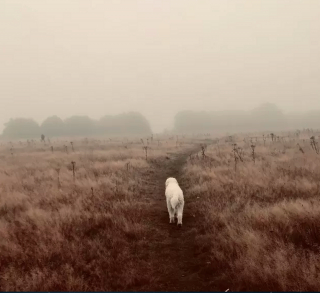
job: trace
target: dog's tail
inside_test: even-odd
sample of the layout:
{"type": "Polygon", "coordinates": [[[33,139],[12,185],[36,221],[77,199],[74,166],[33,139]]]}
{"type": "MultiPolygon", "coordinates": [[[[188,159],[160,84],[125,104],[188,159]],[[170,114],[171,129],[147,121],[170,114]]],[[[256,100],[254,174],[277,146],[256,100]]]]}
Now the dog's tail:
{"type": "Polygon", "coordinates": [[[173,196],[175,197],[172,197],[170,201],[171,205],[171,206],[175,211],[177,206],[178,206],[179,202],[179,197],[177,196],[173,196]]]}
{"type": "Polygon", "coordinates": [[[172,197],[170,201],[171,206],[175,211],[182,203],[183,205],[183,198],[179,197],[181,196],[175,195],[177,196],[172,197]]]}

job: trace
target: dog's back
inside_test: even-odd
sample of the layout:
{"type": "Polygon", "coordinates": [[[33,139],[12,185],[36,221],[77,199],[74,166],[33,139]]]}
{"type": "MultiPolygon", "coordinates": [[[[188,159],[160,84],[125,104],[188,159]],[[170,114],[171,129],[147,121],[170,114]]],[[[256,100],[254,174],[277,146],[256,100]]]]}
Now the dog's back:
{"type": "MultiPolygon", "coordinates": [[[[173,199],[178,202],[179,201],[183,200],[183,193],[176,179],[171,177],[166,180],[166,189],[165,194],[167,198],[171,201],[173,199]]],[[[175,208],[176,204],[171,207],[175,208]]]]}
{"type": "Polygon", "coordinates": [[[180,187],[176,179],[171,177],[166,180],[166,189],[165,193],[167,200],[168,210],[170,206],[173,210],[173,214],[178,214],[178,218],[178,222],[182,224],[182,214],[184,203],[184,199],[183,192],[180,187]]]}

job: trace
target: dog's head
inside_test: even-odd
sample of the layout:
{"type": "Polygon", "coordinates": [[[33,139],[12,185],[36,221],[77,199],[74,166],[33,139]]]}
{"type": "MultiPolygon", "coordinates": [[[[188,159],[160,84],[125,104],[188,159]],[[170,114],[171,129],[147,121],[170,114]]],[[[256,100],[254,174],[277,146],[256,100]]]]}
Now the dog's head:
{"type": "Polygon", "coordinates": [[[166,180],[165,184],[166,188],[170,183],[178,183],[176,179],[172,177],[170,177],[166,180]]]}

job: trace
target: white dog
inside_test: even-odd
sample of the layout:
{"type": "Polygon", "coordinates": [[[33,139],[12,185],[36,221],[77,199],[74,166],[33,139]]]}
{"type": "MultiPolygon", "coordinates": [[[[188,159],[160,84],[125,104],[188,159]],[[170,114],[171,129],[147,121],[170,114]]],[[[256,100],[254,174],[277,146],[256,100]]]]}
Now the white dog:
{"type": "Polygon", "coordinates": [[[184,204],[184,198],[183,193],[176,179],[171,177],[166,180],[165,184],[166,188],[165,193],[167,204],[168,211],[169,215],[170,223],[174,223],[174,220],[175,214],[177,215],[178,223],[176,223],[182,225],[182,220],[184,204]]]}

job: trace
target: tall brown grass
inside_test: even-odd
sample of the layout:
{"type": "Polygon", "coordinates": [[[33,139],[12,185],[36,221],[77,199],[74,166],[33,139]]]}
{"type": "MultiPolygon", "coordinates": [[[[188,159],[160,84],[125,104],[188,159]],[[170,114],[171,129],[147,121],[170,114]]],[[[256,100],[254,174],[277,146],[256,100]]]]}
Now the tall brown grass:
{"type": "Polygon", "coordinates": [[[195,254],[189,255],[196,261],[188,261],[194,280],[206,280],[208,290],[285,291],[317,291],[320,287],[319,275],[320,213],[320,157],[311,145],[308,137],[275,138],[253,134],[262,138],[258,141],[237,135],[212,145],[199,144],[199,136],[189,137],[162,137],[148,138],[78,140],[70,139],[51,140],[50,144],[41,142],[2,143],[0,147],[0,291],[110,291],[143,290],[157,287],[161,271],[166,265],[158,266],[150,261],[158,252],[150,250],[150,235],[160,243],[155,246],[160,249],[169,242],[163,238],[169,231],[158,231],[146,216],[153,203],[149,195],[155,183],[147,182],[156,165],[170,160],[174,154],[188,151],[195,144],[199,145],[199,154],[190,154],[183,170],[182,182],[186,202],[185,215],[187,220],[196,222],[190,233],[195,236],[195,254]],[[69,145],[72,140],[72,146],[67,153],[64,146],[69,145]],[[143,146],[148,148],[147,160],[143,146]]]}
{"type": "Polygon", "coordinates": [[[64,146],[71,142],[58,140],[49,144],[24,142],[11,144],[2,144],[0,154],[0,291],[81,291],[88,290],[92,291],[127,290],[134,288],[142,288],[155,281],[157,277],[151,269],[146,255],[148,244],[148,235],[153,232],[143,216],[150,205],[145,193],[145,175],[150,168],[150,162],[156,160],[160,161],[190,145],[190,141],[184,140],[184,145],[177,147],[176,142],[167,138],[159,138],[148,145],[148,162],[139,137],[134,140],[111,141],[85,140],[73,140],[72,146],[74,150],[66,153],[64,146]],[[74,180],[72,161],[75,163],[74,180]]]}
{"type": "Polygon", "coordinates": [[[207,157],[202,159],[200,155],[191,157],[184,169],[184,179],[188,187],[185,192],[186,203],[196,214],[200,224],[196,238],[196,254],[203,264],[199,272],[208,276],[211,281],[207,288],[216,288],[220,290],[241,291],[318,291],[320,286],[320,156],[311,148],[308,139],[298,141],[305,152],[299,150],[296,139],[289,139],[282,141],[261,140],[255,143],[254,162],[252,156],[251,142],[238,137],[237,145],[243,152],[243,162],[237,161],[237,169],[234,168],[234,155],[232,143],[224,143],[209,146],[206,150],[207,157]]]}

